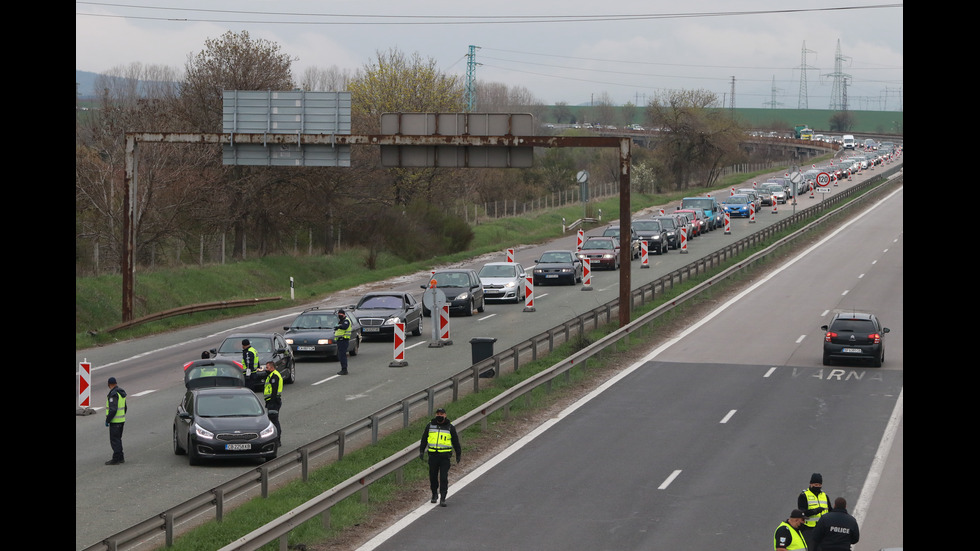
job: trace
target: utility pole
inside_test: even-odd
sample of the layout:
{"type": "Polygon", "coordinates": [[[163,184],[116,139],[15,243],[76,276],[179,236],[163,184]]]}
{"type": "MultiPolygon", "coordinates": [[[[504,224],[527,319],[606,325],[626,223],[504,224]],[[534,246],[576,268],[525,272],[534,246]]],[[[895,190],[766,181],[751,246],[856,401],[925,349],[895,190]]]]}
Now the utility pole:
{"type": "Polygon", "coordinates": [[[801,53],[801,74],[799,96],[798,109],[808,109],[807,88],[807,80],[806,71],[813,68],[807,65],[806,59],[807,53],[817,53],[814,51],[808,49],[807,51],[804,40],[801,53]]]}
{"type": "Polygon", "coordinates": [[[783,105],[776,100],[778,90],[775,85],[775,79],[773,75],[771,86],[771,98],[769,102],[765,103],[765,105],[768,105],[771,109],[775,109],[778,105],[783,105]]]}
{"type": "Polygon", "coordinates": [[[833,83],[829,108],[833,111],[846,111],[847,109],[845,97],[846,95],[845,89],[846,85],[845,81],[852,76],[844,73],[843,72],[843,61],[851,59],[841,55],[840,42],[838,38],[835,56],[835,61],[834,72],[828,75],[833,78],[833,83]]]}
{"type": "Polygon", "coordinates": [[[480,48],[474,45],[470,45],[468,54],[465,90],[466,112],[473,112],[476,104],[475,75],[476,68],[479,64],[475,60],[475,51],[480,48]]]}

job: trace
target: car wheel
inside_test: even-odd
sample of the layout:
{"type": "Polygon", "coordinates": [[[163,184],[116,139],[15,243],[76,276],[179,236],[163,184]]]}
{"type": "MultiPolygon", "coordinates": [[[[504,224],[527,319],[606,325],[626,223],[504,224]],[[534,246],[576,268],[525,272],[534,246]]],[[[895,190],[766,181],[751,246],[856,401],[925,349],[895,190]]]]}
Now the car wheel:
{"type": "Polygon", "coordinates": [[[822,362],[824,366],[828,366],[832,365],[832,361],[830,357],[826,354],[824,354],[823,357],[823,362],[822,362]]]}
{"type": "Polygon", "coordinates": [[[348,350],[349,356],[354,357],[352,356],[357,356],[359,349],[359,345],[361,340],[359,337],[354,339],[354,346],[348,350]]]}
{"type": "Polygon", "coordinates": [[[288,371],[288,376],[285,380],[285,383],[289,384],[293,384],[296,380],[295,367],[295,361],[290,361],[287,369],[288,371]]]}
{"type": "Polygon", "coordinates": [[[174,425],[173,430],[173,447],[175,455],[185,455],[187,450],[182,449],[179,443],[178,433],[176,425],[174,425]]]}
{"type": "Polygon", "coordinates": [[[483,313],[485,310],[485,298],[481,298],[480,307],[479,305],[478,311],[479,313],[483,313]]]}
{"type": "Polygon", "coordinates": [[[423,320],[424,318],[420,316],[418,322],[417,327],[412,331],[412,335],[416,336],[420,336],[422,334],[423,320]]]}
{"type": "Polygon", "coordinates": [[[875,357],[872,363],[873,367],[881,367],[884,360],[884,355],[883,350],[879,355],[875,357]]]}
{"type": "Polygon", "coordinates": [[[469,307],[465,309],[464,315],[468,316],[472,316],[473,315],[473,311],[475,307],[475,304],[472,298],[469,303],[469,307]]]}

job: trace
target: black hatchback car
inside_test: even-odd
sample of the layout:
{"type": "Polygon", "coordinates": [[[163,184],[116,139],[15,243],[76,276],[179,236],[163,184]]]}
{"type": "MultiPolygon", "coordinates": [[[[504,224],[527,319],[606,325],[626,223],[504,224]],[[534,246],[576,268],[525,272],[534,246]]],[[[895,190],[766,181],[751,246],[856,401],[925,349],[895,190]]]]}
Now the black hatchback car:
{"type": "Polygon", "coordinates": [[[851,360],[868,361],[875,367],[880,367],[884,359],[884,335],[891,330],[882,326],[876,315],[869,313],[848,312],[835,314],[830,324],[821,326],[825,333],[823,348],[823,365],[831,365],[834,361],[841,360],[846,361],[851,360]]]}
{"type": "Polygon", "coordinates": [[[185,394],[177,409],[173,424],[173,450],[176,455],[188,455],[190,465],[198,465],[205,459],[235,458],[268,460],[276,457],[278,450],[278,434],[257,394],[245,386],[245,378],[241,364],[226,358],[194,360],[184,366],[185,394]]]}

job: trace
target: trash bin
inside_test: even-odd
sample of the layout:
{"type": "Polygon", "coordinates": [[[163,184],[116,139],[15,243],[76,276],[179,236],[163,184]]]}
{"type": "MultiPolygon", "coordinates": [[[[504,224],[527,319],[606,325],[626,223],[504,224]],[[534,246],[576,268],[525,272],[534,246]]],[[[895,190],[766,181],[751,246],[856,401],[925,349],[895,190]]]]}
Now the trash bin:
{"type": "MultiPolygon", "coordinates": [[[[493,344],[498,339],[486,337],[475,337],[470,340],[472,355],[472,363],[476,364],[493,356],[493,344]]],[[[494,376],[494,369],[488,371],[480,374],[480,378],[490,378],[494,376]]]]}

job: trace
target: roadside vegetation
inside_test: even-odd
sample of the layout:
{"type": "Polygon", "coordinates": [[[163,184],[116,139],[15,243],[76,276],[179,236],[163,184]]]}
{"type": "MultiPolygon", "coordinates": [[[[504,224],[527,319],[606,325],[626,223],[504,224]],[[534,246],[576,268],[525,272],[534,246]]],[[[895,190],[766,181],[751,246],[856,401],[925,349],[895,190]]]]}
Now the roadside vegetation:
{"type": "MultiPolygon", "coordinates": [[[[239,299],[282,297],[280,301],[263,303],[243,308],[228,308],[172,317],[112,332],[106,330],[121,324],[121,276],[116,274],[76,278],[76,350],[260,311],[282,308],[289,299],[289,278],[294,277],[296,303],[303,304],[319,300],[335,292],[369,282],[378,281],[430,269],[434,266],[455,262],[521,245],[540,243],[561,236],[561,218],[572,222],[582,216],[582,204],[577,204],[553,209],[539,210],[526,215],[488,220],[472,227],[474,238],[466,250],[409,263],[389,252],[382,252],[374,257],[374,268],[369,267],[370,251],[366,248],[353,246],[324,255],[271,255],[251,260],[239,260],[225,264],[137,270],[135,289],[137,317],[183,306],[239,299]]],[[[650,206],[670,204],[687,195],[709,193],[716,189],[740,185],[759,174],[738,174],[712,188],[693,189],[659,194],[635,193],[631,194],[634,212],[650,206]]],[[[595,204],[603,213],[603,225],[619,217],[619,197],[611,197],[595,204]]]]}

